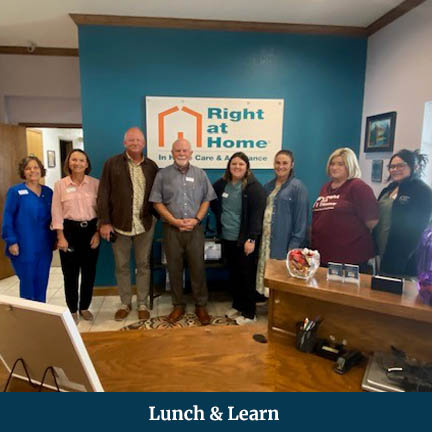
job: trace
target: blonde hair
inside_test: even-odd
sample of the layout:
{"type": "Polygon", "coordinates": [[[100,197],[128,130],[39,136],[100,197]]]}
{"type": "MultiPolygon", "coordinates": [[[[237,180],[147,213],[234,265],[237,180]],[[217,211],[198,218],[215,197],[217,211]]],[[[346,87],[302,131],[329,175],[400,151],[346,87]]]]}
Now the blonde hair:
{"type": "Polygon", "coordinates": [[[336,157],[341,157],[343,160],[348,172],[348,179],[357,178],[361,178],[361,170],[356,156],[354,152],[349,148],[339,148],[332,153],[329,158],[327,162],[326,169],[327,175],[330,176],[329,169],[331,161],[336,157]]]}

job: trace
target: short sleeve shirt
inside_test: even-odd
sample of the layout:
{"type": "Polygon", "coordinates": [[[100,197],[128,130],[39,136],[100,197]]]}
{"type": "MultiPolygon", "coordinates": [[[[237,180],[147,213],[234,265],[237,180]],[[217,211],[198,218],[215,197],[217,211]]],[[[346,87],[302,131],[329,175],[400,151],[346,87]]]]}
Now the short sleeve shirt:
{"type": "Polygon", "coordinates": [[[322,188],[319,196],[313,206],[312,223],[312,247],[320,252],[322,263],[335,262],[350,264],[361,264],[374,256],[374,250],[372,236],[366,224],[369,220],[378,220],[378,204],[372,190],[366,183],[359,179],[350,179],[337,189],[331,189],[331,182],[326,183],[322,188]]]}
{"type": "Polygon", "coordinates": [[[75,184],[69,175],[57,181],[55,185],[52,206],[52,229],[63,229],[63,223],[64,219],[68,219],[76,221],[89,221],[97,217],[97,206],[96,202],[99,184],[99,180],[95,178],[85,175],[84,179],[81,184],[75,184]]]}
{"type": "Polygon", "coordinates": [[[223,194],[222,192],[222,212],[221,216],[222,232],[222,238],[226,240],[235,241],[238,239],[240,231],[242,204],[242,182],[238,182],[234,184],[230,182],[226,184],[223,194]]]}
{"type": "Polygon", "coordinates": [[[173,164],[159,171],[155,179],[150,196],[149,201],[155,203],[163,203],[174,217],[179,219],[194,218],[203,202],[209,202],[217,198],[214,190],[205,172],[200,168],[190,165],[186,173],[183,173],[173,164]]]}

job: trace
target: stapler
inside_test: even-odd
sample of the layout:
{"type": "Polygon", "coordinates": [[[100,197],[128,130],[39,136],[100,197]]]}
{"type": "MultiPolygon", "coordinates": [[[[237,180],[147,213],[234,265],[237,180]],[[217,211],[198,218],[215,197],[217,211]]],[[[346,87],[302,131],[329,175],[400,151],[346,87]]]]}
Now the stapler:
{"type": "Polygon", "coordinates": [[[358,364],[363,360],[364,356],[358,351],[348,351],[337,358],[336,364],[333,370],[339,374],[344,374],[350,370],[353,367],[358,364]]]}

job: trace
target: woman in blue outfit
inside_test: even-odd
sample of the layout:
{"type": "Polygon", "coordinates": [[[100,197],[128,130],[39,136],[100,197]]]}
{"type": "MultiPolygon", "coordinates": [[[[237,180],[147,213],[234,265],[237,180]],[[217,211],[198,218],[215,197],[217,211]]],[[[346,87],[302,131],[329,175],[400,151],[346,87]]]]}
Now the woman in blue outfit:
{"type": "Polygon", "coordinates": [[[264,215],[259,261],[258,265],[256,286],[258,293],[268,295],[264,287],[264,273],[265,263],[268,258],[285,259],[289,250],[294,248],[303,247],[305,242],[308,217],[308,195],[307,190],[301,181],[294,177],[294,154],[288,150],[281,150],[275,155],[274,164],[275,178],[264,186],[267,197],[266,207],[264,215]]]}
{"type": "Polygon", "coordinates": [[[53,192],[50,188],[39,183],[46,172],[40,160],[34,156],[28,156],[21,161],[18,168],[20,176],[25,181],[10,188],[7,194],[3,218],[2,237],[6,243],[6,254],[9,258],[20,281],[20,297],[41,302],[45,302],[53,248],[55,240],[55,233],[50,230],[51,218],[51,205],[53,192]]]}

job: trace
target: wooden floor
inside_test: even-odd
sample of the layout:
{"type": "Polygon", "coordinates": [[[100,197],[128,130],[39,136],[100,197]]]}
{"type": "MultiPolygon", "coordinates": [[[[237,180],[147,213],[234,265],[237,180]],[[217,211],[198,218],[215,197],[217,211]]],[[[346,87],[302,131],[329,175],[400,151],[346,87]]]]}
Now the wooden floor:
{"type": "MultiPolygon", "coordinates": [[[[333,362],[315,356],[298,352],[290,342],[288,346],[274,341],[263,345],[255,341],[252,336],[256,333],[267,334],[267,328],[262,325],[240,327],[234,326],[216,326],[142,331],[89,333],[82,335],[105,391],[160,391],[164,392],[179,391],[307,391],[361,391],[361,381],[364,371],[364,366],[355,368],[343,377],[332,372],[333,362]]],[[[5,369],[0,374],[0,384],[5,382],[5,369]]]]}

